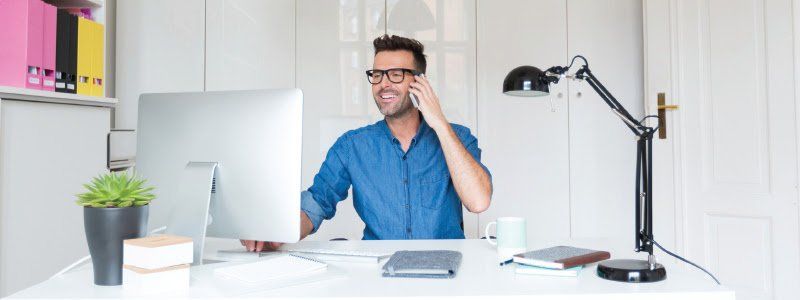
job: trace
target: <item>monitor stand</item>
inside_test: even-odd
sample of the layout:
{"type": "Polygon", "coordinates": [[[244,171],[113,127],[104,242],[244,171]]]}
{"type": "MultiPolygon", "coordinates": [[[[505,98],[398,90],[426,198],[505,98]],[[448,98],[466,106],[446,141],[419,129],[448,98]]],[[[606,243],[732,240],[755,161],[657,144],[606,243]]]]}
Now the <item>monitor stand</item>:
{"type": "Polygon", "coordinates": [[[180,183],[177,196],[169,218],[165,233],[175,235],[190,237],[193,242],[193,265],[203,265],[203,249],[205,241],[207,227],[212,221],[209,216],[209,209],[212,198],[212,189],[214,177],[218,166],[218,162],[189,162],[181,174],[180,183]]]}

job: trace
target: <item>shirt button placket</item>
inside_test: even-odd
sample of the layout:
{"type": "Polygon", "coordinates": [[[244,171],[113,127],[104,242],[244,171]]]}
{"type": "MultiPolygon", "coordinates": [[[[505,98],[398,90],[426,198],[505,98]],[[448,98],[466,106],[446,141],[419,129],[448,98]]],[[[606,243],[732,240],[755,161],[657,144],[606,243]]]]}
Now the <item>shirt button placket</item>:
{"type": "Polygon", "coordinates": [[[406,230],[407,238],[412,238],[411,223],[410,200],[409,170],[407,158],[407,154],[404,154],[402,157],[404,173],[403,184],[406,192],[405,203],[404,208],[405,206],[406,222],[407,226],[406,230]]]}

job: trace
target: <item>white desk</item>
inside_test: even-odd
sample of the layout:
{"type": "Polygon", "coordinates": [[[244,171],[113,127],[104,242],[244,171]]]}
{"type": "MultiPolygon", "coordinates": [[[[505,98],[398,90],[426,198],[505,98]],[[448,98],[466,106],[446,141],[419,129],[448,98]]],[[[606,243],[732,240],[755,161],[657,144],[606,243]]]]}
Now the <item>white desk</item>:
{"type": "MultiPolygon", "coordinates": [[[[201,298],[208,297],[262,297],[266,298],[299,297],[384,297],[388,298],[409,297],[461,298],[466,297],[495,298],[500,297],[534,299],[676,299],[731,300],[735,299],[733,290],[717,285],[701,271],[667,264],[668,278],[662,282],[642,284],[634,284],[609,281],[596,276],[596,265],[591,265],[584,269],[577,278],[564,278],[514,274],[515,265],[498,266],[494,249],[483,240],[416,240],[412,241],[362,241],[302,242],[284,248],[309,247],[318,248],[322,247],[399,250],[443,249],[460,251],[463,255],[462,264],[455,279],[430,279],[382,278],[380,269],[384,261],[380,264],[331,262],[329,272],[342,275],[337,278],[269,290],[247,287],[238,288],[234,286],[222,284],[211,275],[212,269],[230,263],[219,263],[192,268],[192,281],[190,290],[160,296],[201,298]]],[[[125,292],[122,287],[101,287],[93,285],[91,268],[80,268],[57,278],[51,279],[12,295],[11,298],[110,298],[136,296],[125,292]]],[[[216,249],[226,249],[239,246],[238,241],[210,242],[207,251],[214,254],[216,249]]]]}

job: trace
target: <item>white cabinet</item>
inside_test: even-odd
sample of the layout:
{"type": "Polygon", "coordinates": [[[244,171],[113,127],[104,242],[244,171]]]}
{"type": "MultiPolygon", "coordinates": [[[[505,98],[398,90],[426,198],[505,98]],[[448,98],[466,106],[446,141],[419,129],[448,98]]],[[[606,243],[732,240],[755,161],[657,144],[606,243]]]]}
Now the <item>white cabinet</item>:
{"type": "Polygon", "coordinates": [[[569,107],[566,84],[553,85],[549,96],[540,98],[528,98],[508,96],[502,93],[502,84],[507,73],[517,66],[532,65],[541,68],[565,64],[568,58],[567,43],[566,9],[564,1],[558,0],[537,1],[515,0],[498,2],[478,1],[477,35],[478,105],[478,124],[479,140],[483,149],[483,161],[493,174],[494,192],[490,208],[480,215],[480,233],[487,223],[504,216],[518,216],[527,218],[528,241],[569,237],[569,192],[569,107]]]}
{"type": "Polygon", "coordinates": [[[138,0],[117,2],[116,77],[116,95],[120,100],[115,113],[116,128],[136,128],[138,104],[140,93],[204,91],[205,33],[204,31],[205,6],[203,1],[189,0],[161,1],[155,0],[138,0]]]}
{"type": "Polygon", "coordinates": [[[143,93],[233,90],[294,87],[295,20],[295,1],[213,0],[203,1],[189,0],[167,1],[139,0],[133,1],[119,1],[117,9],[117,95],[120,100],[116,115],[116,128],[136,128],[138,98],[143,93]]]}
{"type": "MultiPolygon", "coordinates": [[[[612,111],[587,82],[564,80],[560,84],[569,84],[569,118],[570,216],[571,238],[608,238],[626,249],[633,249],[634,229],[634,203],[636,144],[634,135],[612,111]]],[[[587,58],[592,72],[620,103],[636,118],[643,117],[642,5],[640,0],[569,0],[567,4],[567,39],[569,58],[580,54],[587,58]]]]}
{"type": "Polygon", "coordinates": [[[633,247],[633,200],[635,165],[635,145],[633,136],[586,82],[563,80],[557,85],[551,85],[550,96],[540,98],[520,98],[503,95],[501,89],[504,76],[516,66],[531,65],[544,69],[555,65],[566,66],[574,55],[581,54],[588,58],[593,72],[634,116],[642,116],[641,3],[635,0],[617,1],[576,0],[566,1],[548,0],[526,1],[478,1],[478,126],[487,166],[493,171],[495,191],[491,208],[480,216],[481,227],[500,216],[520,216],[528,218],[528,241],[553,241],[571,238],[606,238],[624,250],[633,247]]]}
{"type": "MultiPolygon", "coordinates": [[[[189,0],[167,1],[146,0],[142,1],[119,1],[117,8],[117,62],[116,95],[120,99],[115,114],[115,128],[137,129],[138,107],[139,96],[143,93],[204,91],[205,87],[205,5],[203,1],[189,0]]],[[[154,228],[163,226],[169,212],[163,209],[151,209],[149,227],[154,228]]]]}
{"type": "MultiPolygon", "coordinates": [[[[303,155],[302,186],[307,189],[313,182],[313,176],[318,172],[328,150],[340,135],[347,131],[373,123],[382,117],[376,108],[369,83],[364,72],[372,66],[373,58],[372,40],[385,33],[384,0],[354,0],[332,1],[302,0],[297,2],[297,86],[304,94],[303,155]]],[[[307,239],[311,240],[326,240],[333,238],[361,239],[364,225],[352,206],[352,196],[338,204],[336,216],[331,221],[325,221],[318,232],[307,239]]]]}
{"type": "MultiPolygon", "coordinates": [[[[117,13],[117,95],[120,100],[116,114],[116,128],[136,128],[138,101],[141,93],[168,92],[213,91],[295,87],[295,1],[213,0],[202,1],[190,0],[167,1],[119,1],[117,13]]],[[[169,212],[165,209],[155,209],[150,212],[150,227],[155,228],[165,225],[169,212]]]]}
{"type": "Polygon", "coordinates": [[[9,100],[0,95],[0,149],[0,296],[5,296],[46,279],[76,260],[88,254],[84,233],[82,208],[75,204],[75,194],[81,192],[83,183],[106,170],[106,137],[110,129],[111,107],[9,100]]]}
{"type": "Polygon", "coordinates": [[[206,32],[205,91],[239,90],[295,87],[294,65],[295,61],[295,2],[291,0],[206,0],[205,24],[206,32]]]}

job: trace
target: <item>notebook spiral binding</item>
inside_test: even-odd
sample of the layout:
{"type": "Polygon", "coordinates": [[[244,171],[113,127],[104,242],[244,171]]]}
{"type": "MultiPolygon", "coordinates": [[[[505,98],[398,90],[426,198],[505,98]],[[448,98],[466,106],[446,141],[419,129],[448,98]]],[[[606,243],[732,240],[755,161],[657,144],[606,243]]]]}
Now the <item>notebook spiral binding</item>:
{"type": "Polygon", "coordinates": [[[314,262],[324,264],[328,264],[323,261],[309,257],[299,255],[292,253],[291,252],[290,256],[296,257],[302,259],[308,260],[314,262]]]}

